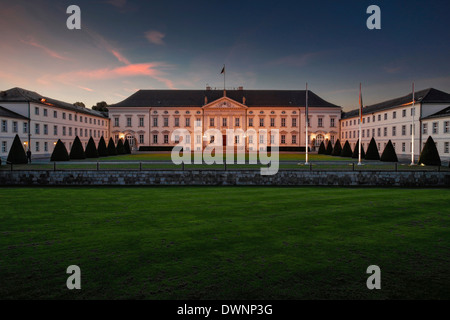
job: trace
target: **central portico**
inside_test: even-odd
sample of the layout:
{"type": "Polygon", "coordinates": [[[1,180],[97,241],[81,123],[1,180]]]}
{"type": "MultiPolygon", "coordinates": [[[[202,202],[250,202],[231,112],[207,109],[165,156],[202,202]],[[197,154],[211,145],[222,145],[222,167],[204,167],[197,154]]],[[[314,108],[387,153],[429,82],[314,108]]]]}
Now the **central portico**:
{"type": "Polygon", "coordinates": [[[111,120],[111,134],[114,139],[126,138],[132,141],[132,145],[143,150],[169,150],[180,142],[184,142],[188,151],[202,151],[208,144],[217,142],[219,132],[224,145],[237,145],[248,151],[257,151],[275,144],[277,139],[280,150],[293,151],[304,149],[307,143],[313,147],[325,140],[335,141],[339,134],[338,126],[341,113],[341,108],[322,99],[312,92],[308,90],[309,112],[309,141],[305,136],[305,112],[306,92],[302,90],[245,90],[241,87],[234,90],[214,90],[209,87],[205,90],[140,90],[122,102],[109,106],[109,113],[111,120]],[[229,136],[226,142],[227,130],[232,130],[234,134],[229,136]],[[208,134],[210,129],[217,130],[215,135],[208,134]],[[180,135],[178,129],[185,129],[186,134],[180,135]],[[277,131],[277,135],[272,134],[277,131]]]}

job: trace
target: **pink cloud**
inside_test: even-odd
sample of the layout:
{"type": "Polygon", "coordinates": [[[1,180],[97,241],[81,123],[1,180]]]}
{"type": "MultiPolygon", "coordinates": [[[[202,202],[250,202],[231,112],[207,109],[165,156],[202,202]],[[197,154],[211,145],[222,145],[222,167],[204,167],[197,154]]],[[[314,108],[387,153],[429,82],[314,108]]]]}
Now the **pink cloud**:
{"type": "Polygon", "coordinates": [[[129,60],[117,51],[113,49],[111,49],[112,54],[121,62],[123,62],[125,64],[129,65],[131,64],[129,60]]]}
{"type": "Polygon", "coordinates": [[[155,30],[150,30],[145,33],[145,36],[148,40],[150,42],[157,45],[163,45],[164,43],[163,39],[165,36],[165,34],[155,30]]]}
{"type": "Polygon", "coordinates": [[[94,90],[86,87],[80,86],[78,86],[78,88],[91,92],[95,91],[94,90]]]}
{"type": "Polygon", "coordinates": [[[36,42],[37,41],[31,40],[27,41],[23,40],[21,40],[21,42],[43,50],[45,53],[54,58],[56,58],[62,60],[71,60],[61,55],[45,46],[36,42]]]}

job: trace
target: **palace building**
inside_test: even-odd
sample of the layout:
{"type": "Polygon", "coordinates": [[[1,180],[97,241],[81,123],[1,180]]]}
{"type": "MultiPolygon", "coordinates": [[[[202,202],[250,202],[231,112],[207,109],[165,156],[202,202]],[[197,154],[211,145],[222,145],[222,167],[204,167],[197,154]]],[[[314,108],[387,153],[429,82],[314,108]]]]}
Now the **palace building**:
{"type": "MultiPolygon", "coordinates": [[[[442,160],[450,160],[450,94],[433,88],[415,92],[414,107],[412,93],[404,96],[372,105],[363,108],[362,131],[362,147],[367,148],[372,137],[376,140],[379,152],[383,152],[385,145],[391,140],[398,156],[404,158],[410,157],[412,149],[412,132],[414,128],[414,155],[417,160],[429,135],[433,137],[442,160]]],[[[342,143],[348,140],[352,147],[356,145],[359,135],[359,108],[343,114],[340,125],[340,138],[342,143]]]]}
{"type": "MultiPolygon", "coordinates": [[[[269,132],[274,129],[279,129],[278,142],[281,150],[304,150],[306,144],[305,129],[305,114],[306,90],[245,90],[241,87],[233,90],[214,90],[207,86],[206,90],[140,90],[123,101],[108,107],[111,121],[111,135],[116,141],[121,138],[128,139],[131,145],[140,150],[169,150],[182,139],[186,144],[186,149],[192,151],[201,151],[217,137],[207,134],[209,129],[220,130],[223,145],[241,145],[248,151],[256,151],[274,145],[274,138],[269,132]],[[170,139],[175,129],[186,129],[187,135],[181,137],[176,135],[174,140],[170,139]],[[227,137],[227,129],[235,130],[235,137],[227,137]],[[267,131],[267,139],[258,132],[267,131]]],[[[308,90],[309,140],[310,146],[319,146],[322,141],[330,141],[334,144],[339,136],[339,122],[341,115],[341,107],[328,102],[308,90]]]]}
{"type": "Polygon", "coordinates": [[[97,145],[102,135],[106,141],[109,137],[109,119],[107,114],[78,106],[43,96],[37,93],[19,88],[15,88],[0,92],[0,157],[6,158],[16,134],[18,134],[26,150],[30,149],[34,157],[49,157],[52,153],[58,139],[62,141],[70,153],[74,138],[78,135],[85,148],[91,136],[97,145]]]}

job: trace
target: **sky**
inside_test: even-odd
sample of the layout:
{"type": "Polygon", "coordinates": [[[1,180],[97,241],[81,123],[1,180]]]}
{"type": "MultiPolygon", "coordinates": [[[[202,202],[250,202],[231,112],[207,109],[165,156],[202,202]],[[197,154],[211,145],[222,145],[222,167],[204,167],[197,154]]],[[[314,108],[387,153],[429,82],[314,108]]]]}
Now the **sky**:
{"type": "Polygon", "coordinates": [[[203,89],[207,86],[223,88],[222,66],[226,64],[226,87],[242,86],[246,89],[270,89],[303,90],[307,81],[308,88],[326,100],[349,110],[358,108],[359,83],[362,83],[364,103],[368,105],[408,94],[414,81],[417,90],[433,87],[450,93],[450,29],[449,25],[450,3],[446,0],[416,1],[339,0],[321,1],[233,1],[210,1],[76,0],[67,1],[33,0],[0,1],[0,90],[21,87],[53,98],[72,103],[80,101],[90,107],[101,100],[111,104],[124,100],[139,89],[203,89]],[[73,4],[81,8],[81,30],[70,30],[66,27],[67,7],[73,4]],[[381,8],[381,30],[370,30],[366,27],[367,9],[373,3],[381,8]]]}

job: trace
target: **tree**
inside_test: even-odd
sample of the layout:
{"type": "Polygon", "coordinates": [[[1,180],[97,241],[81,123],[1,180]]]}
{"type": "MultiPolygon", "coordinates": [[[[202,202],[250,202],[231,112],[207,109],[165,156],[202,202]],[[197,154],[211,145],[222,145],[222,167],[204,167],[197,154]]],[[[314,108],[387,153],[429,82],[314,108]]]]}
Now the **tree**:
{"type": "Polygon", "coordinates": [[[108,151],[108,155],[112,156],[117,155],[117,150],[115,146],[115,144],[112,138],[110,138],[107,149],[108,151]]]}
{"type": "Polygon", "coordinates": [[[95,143],[92,137],[90,137],[90,138],[87,145],[85,152],[86,156],[86,158],[98,158],[99,156],[95,143]]]}
{"type": "Polygon", "coordinates": [[[26,164],[29,162],[28,161],[24,148],[18,135],[16,134],[15,139],[14,137],[13,143],[9,151],[8,157],[7,158],[7,162],[14,164],[26,164]]]}
{"type": "Polygon", "coordinates": [[[82,102],[76,102],[72,105],[84,108],[86,108],[85,104],[82,102]]]}
{"type": "Polygon", "coordinates": [[[106,144],[104,137],[102,136],[100,139],[98,146],[98,150],[99,157],[105,157],[109,156],[108,150],[106,144]]]}
{"type": "Polygon", "coordinates": [[[380,158],[377,146],[374,138],[372,136],[372,138],[369,144],[365,157],[366,160],[380,160],[380,158]]]}
{"type": "Polygon", "coordinates": [[[437,166],[441,166],[441,162],[439,154],[434,141],[431,136],[429,136],[422,151],[420,155],[418,164],[430,165],[437,166]]]}
{"type": "Polygon", "coordinates": [[[65,146],[61,140],[59,139],[52,153],[50,161],[69,161],[70,159],[69,155],[65,146]]]}
{"type": "Polygon", "coordinates": [[[342,147],[339,139],[338,138],[333,149],[333,151],[331,155],[334,156],[340,156],[342,149],[342,147]]]}
{"type": "Polygon", "coordinates": [[[386,162],[398,162],[398,159],[396,154],[395,149],[391,141],[392,140],[389,140],[381,156],[380,160],[386,162]]]}
{"type": "Polygon", "coordinates": [[[126,139],[124,144],[125,154],[131,154],[131,147],[130,147],[128,139],[126,139]]]}
{"type": "Polygon", "coordinates": [[[107,112],[108,110],[108,104],[106,102],[102,101],[103,102],[99,102],[94,106],[92,108],[93,110],[107,112]]]}
{"type": "Polygon", "coordinates": [[[81,159],[85,159],[86,157],[85,152],[83,148],[82,144],[78,136],[76,136],[72,145],[72,147],[70,153],[70,159],[78,160],[81,159]]]}
{"type": "Polygon", "coordinates": [[[325,154],[327,155],[331,155],[333,153],[333,149],[331,141],[330,140],[327,144],[327,146],[325,154]]]}
{"type": "MultiPolygon", "coordinates": [[[[359,157],[359,140],[358,140],[354,149],[352,156],[352,158],[358,159],[359,157]]],[[[361,144],[361,159],[364,159],[365,158],[365,154],[363,146],[361,144]]]]}
{"type": "Polygon", "coordinates": [[[319,147],[318,154],[325,154],[326,152],[325,145],[323,141],[322,141],[319,147]]]}
{"type": "Polygon", "coordinates": [[[119,139],[119,141],[118,141],[116,149],[117,149],[117,154],[121,155],[124,154],[125,154],[124,144],[123,143],[123,139],[119,139]]]}
{"type": "Polygon", "coordinates": [[[352,151],[351,147],[348,141],[348,139],[345,143],[340,155],[342,157],[352,157],[353,152],[352,151]]]}

